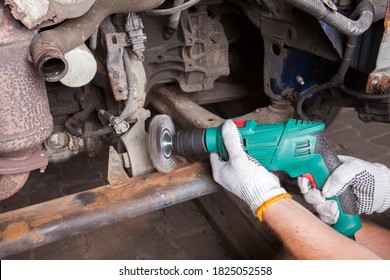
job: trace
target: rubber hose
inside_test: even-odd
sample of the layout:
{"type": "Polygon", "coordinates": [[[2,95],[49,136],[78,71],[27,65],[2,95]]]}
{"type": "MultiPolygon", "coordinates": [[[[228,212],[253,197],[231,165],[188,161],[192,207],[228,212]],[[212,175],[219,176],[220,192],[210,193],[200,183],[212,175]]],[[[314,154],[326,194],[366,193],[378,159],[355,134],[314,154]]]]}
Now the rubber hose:
{"type": "Polygon", "coordinates": [[[303,111],[302,107],[304,102],[308,97],[317,92],[319,92],[329,88],[333,87],[330,82],[326,82],[326,83],[321,84],[313,87],[309,89],[301,95],[297,103],[297,108],[296,108],[298,116],[302,119],[305,120],[309,120],[309,118],[303,112],[303,111]]]}
{"type": "Polygon", "coordinates": [[[305,100],[313,94],[317,92],[320,92],[324,90],[336,87],[340,87],[343,85],[345,76],[348,69],[349,69],[354,52],[356,46],[357,36],[349,36],[343,58],[337,73],[331,80],[327,82],[313,87],[309,89],[300,96],[296,106],[297,113],[302,119],[306,120],[310,119],[303,112],[302,107],[305,100]]]}
{"type": "Polygon", "coordinates": [[[349,36],[346,44],[346,48],[343,57],[341,64],[335,77],[335,81],[337,85],[339,85],[343,84],[346,73],[348,70],[351,64],[356,45],[357,40],[357,36],[349,36]]]}

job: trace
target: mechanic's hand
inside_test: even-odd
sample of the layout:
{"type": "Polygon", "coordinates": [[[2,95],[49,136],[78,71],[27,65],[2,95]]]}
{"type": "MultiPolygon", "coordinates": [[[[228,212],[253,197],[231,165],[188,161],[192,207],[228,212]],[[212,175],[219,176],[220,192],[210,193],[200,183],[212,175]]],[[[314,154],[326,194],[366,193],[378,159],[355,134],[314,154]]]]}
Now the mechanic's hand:
{"type": "Polygon", "coordinates": [[[241,144],[241,139],[238,130],[233,121],[229,120],[222,126],[222,135],[229,157],[229,161],[224,161],[219,158],[218,154],[214,153],[210,154],[210,160],[212,167],[214,180],[248,204],[254,214],[257,208],[269,199],[281,194],[286,193],[285,189],[281,187],[277,176],[269,172],[254,159],[245,152],[241,144]]]}
{"type": "Polygon", "coordinates": [[[330,176],[326,182],[321,192],[326,199],[336,195],[340,195],[347,187],[351,187],[357,199],[357,204],[359,213],[371,214],[374,212],[382,212],[386,210],[390,207],[390,170],[384,165],[377,163],[371,163],[351,157],[345,156],[339,156],[339,159],[343,162],[330,176]]]}
{"type": "Polygon", "coordinates": [[[324,222],[331,225],[336,223],[338,219],[339,215],[339,211],[338,206],[336,201],[332,200],[326,200],[324,196],[322,195],[321,191],[313,187],[308,179],[304,177],[298,177],[297,179],[300,190],[304,197],[307,202],[313,205],[314,208],[319,215],[320,219],[324,222]]]}
{"type": "Polygon", "coordinates": [[[371,163],[351,157],[343,156],[338,157],[343,162],[330,176],[322,189],[322,193],[318,190],[312,187],[310,181],[306,178],[298,177],[298,184],[304,196],[305,200],[313,206],[323,221],[329,224],[335,224],[338,218],[339,212],[336,201],[326,199],[342,193],[347,187],[351,187],[356,197],[357,206],[359,213],[371,214],[374,212],[382,212],[390,207],[390,170],[384,165],[376,163],[371,163]]]}

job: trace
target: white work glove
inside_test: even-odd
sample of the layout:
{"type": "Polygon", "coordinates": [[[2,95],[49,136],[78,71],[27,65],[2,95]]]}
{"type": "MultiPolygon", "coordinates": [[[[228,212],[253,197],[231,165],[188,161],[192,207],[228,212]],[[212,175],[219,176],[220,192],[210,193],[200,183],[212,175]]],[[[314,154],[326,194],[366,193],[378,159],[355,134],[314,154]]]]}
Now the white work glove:
{"type": "Polygon", "coordinates": [[[299,178],[298,183],[302,192],[307,202],[311,203],[319,214],[321,219],[326,223],[333,224],[337,221],[338,215],[338,209],[334,202],[329,200],[324,199],[340,195],[346,188],[351,187],[356,197],[357,208],[359,213],[370,214],[374,212],[382,212],[386,210],[390,207],[390,170],[384,165],[376,163],[371,163],[351,157],[345,156],[338,156],[343,163],[330,175],[322,189],[322,193],[316,189],[310,188],[310,183],[308,179],[304,178],[299,178]],[[337,212],[337,217],[334,213],[337,212]]]}
{"type": "Polygon", "coordinates": [[[226,189],[234,194],[247,203],[254,214],[256,215],[256,209],[269,199],[281,194],[286,193],[285,189],[281,187],[277,176],[269,172],[254,159],[245,152],[241,144],[241,138],[237,128],[233,121],[229,120],[222,126],[222,137],[229,156],[229,161],[222,161],[217,153],[213,153],[209,156],[212,167],[214,180],[226,189]]]}
{"type": "Polygon", "coordinates": [[[312,204],[315,210],[319,215],[320,219],[324,222],[331,225],[337,222],[339,216],[339,212],[337,202],[333,200],[328,200],[322,195],[321,191],[313,187],[308,179],[304,177],[298,177],[297,179],[300,190],[304,197],[307,203],[312,204]]]}
{"type": "Polygon", "coordinates": [[[341,194],[347,187],[351,187],[357,199],[357,204],[359,213],[370,214],[374,212],[380,213],[386,210],[390,207],[390,170],[384,165],[377,163],[371,163],[351,157],[345,156],[339,156],[339,159],[344,163],[336,169],[327,180],[322,190],[323,196],[326,197],[330,197],[341,194]]]}

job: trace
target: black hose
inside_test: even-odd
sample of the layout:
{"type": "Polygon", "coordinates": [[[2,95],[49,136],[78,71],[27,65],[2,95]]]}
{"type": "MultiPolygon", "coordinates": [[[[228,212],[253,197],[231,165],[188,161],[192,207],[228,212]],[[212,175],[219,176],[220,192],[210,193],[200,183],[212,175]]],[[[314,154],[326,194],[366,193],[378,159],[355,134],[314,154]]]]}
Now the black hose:
{"type": "Polygon", "coordinates": [[[303,120],[307,120],[309,119],[303,111],[302,107],[305,100],[314,93],[324,91],[324,90],[336,87],[342,87],[346,73],[350,66],[356,45],[357,37],[355,36],[349,36],[347,41],[346,48],[342,61],[337,73],[331,80],[327,82],[313,87],[309,89],[305,92],[300,94],[299,97],[296,108],[298,116],[303,120]]]}
{"type": "Polygon", "coordinates": [[[93,138],[103,136],[111,133],[115,130],[111,127],[112,126],[106,125],[102,128],[100,129],[95,131],[87,132],[82,134],[81,137],[85,139],[88,138],[93,138]]]}
{"type": "Polygon", "coordinates": [[[361,1],[358,5],[354,12],[358,17],[356,21],[350,19],[341,14],[326,7],[322,1],[316,0],[286,0],[289,4],[306,12],[310,14],[320,20],[328,24],[333,27],[340,32],[349,36],[356,36],[360,35],[366,31],[371,25],[373,21],[375,11],[375,7],[372,1],[366,0],[361,1]]]}
{"type": "Polygon", "coordinates": [[[344,81],[345,76],[351,64],[356,45],[357,40],[357,36],[349,36],[348,39],[345,50],[341,65],[340,66],[336,75],[337,82],[341,85],[344,81]]]}
{"type": "Polygon", "coordinates": [[[309,117],[304,113],[302,108],[303,106],[304,101],[310,96],[315,93],[320,92],[327,89],[334,87],[334,86],[331,82],[327,82],[319,85],[317,85],[309,89],[300,96],[298,100],[296,108],[298,116],[302,119],[305,120],[309,120],[309,117]]]}

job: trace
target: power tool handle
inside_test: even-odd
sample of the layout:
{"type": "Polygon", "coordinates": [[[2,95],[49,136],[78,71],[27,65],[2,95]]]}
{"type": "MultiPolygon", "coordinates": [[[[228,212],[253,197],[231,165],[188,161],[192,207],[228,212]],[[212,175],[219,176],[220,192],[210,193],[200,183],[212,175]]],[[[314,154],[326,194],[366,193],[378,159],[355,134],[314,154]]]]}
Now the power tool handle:
{"type": "MultiPolygon", "coordinates": [[[[359,217],[356,203],[356,199],[354,194],[352,188],[349,187],[339,195],[329,198],[337,202],[340,214],[338,219],[336,223],[333,227],[339,232],[347,236],[351,236],[355,234],[361,227],[361,222],[359,217]]],[[[337,155],[327,141],[325,137],[321,131],[317,137],[317,141],[316,152],[322,155],[324,161],[329,171],[329,175],[338,167],[342,164],[337,155]]]]}

